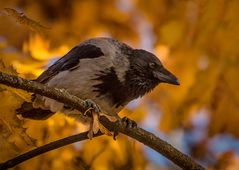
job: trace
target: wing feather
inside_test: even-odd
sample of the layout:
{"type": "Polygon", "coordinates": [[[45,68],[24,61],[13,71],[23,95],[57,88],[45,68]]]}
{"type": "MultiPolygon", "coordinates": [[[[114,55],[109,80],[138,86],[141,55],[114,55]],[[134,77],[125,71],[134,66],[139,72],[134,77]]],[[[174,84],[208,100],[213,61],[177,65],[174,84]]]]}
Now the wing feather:
{"type": "Polygon", "coordinates": [[[72,70],[76,69],[76,67],[79,63],[81,59],[92,58],[96,58],[104,55],[100,48],[94,45],[89,44],[85,44],[83,45],[77,46],[72,49],[64,56],[58,60],[51,66],[39,76],[36,80],[37,82],[44,83],[48,82],[48,81],[60,72],[63,71],[68,70],[72,71],[72,70]]]}

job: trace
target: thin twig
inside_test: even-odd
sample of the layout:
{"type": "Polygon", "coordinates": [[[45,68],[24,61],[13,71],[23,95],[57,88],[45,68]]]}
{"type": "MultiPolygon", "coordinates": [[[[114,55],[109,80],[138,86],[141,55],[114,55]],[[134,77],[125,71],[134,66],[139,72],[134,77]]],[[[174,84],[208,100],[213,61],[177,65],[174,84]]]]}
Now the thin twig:
{"type": "MultiPolygon", "coordinates": [[[[205,168],[198,164],[190,157],[182,153],[175,148],[171,145],[157,137],[155,135],[140,128],[128,128],[123,125],[121,121],[115,122],[111,122],[105,117],[101,115],[100,121],[105,127],[112,131],[117,131],[122,133],[139,141],[165,156],[167,158],[183,169],[188,170],[205,170],[205,168]]],[[[46,86],[33,81],[23,79],[19,77],[7,74],[0,72],[0,83],[13,87],[25,90],[29,92],[37,93],[38,94],[57,100],[77,109],[81,111],[81,112],[85,110],[82,104],[82,100],[63,91],[62,90],[50,88],[46,86]]],[[[55,145],[55,142],[51,144],[55,145]]]]}
{"type": "MultiPolygon", "coordinates": [[[[40,155],[42,154],[56,149],[70,144],[88,139],[87,135],[88,133],[89,132],[84,132],[79,134],[70,136],[50,143],[37,148],[25,153],[7,161],[1,164],[0,165],[0,170],[5,170],[13,167],[23,162],[40,155]]],[[[98,132],[98,133],[93,136],[93,137],[97,137],[102,135],[102,133],[98,132]]]]}

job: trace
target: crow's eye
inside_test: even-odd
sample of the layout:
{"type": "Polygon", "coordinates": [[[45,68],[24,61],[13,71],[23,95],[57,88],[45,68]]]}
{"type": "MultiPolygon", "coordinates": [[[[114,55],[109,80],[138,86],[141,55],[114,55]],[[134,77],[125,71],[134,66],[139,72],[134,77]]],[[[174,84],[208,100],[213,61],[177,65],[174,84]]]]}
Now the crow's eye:
{"type": "Polygon", "coordinates": [[[154,62],[150,63],[149,62],[149,66],[152,70],[153,69],[156,67],[156,63],[152,63],[154,62]]]}

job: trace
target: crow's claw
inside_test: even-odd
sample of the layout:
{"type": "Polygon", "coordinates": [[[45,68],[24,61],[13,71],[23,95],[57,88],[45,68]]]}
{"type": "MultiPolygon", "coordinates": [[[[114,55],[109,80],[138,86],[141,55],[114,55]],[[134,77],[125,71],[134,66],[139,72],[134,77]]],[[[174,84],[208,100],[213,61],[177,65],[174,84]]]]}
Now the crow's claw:
{"type": "MultiPolygon", "coordinates": [[[[137,123],[134,121],[126,117],[123,117],[121,120],[122,125],[127,128],[136,128],[137,127],[137,123]]],[[[116,129],[114,132],[113,130],[113,139],[116,140],[116,136],[117,137],[119,133],[116,129]]]]}
{"type": "Polygon", "coordinates": [[[136,128],[137,127],[137,123],[134,121],[126,117],[123,117],[121,121],[122,121],[123,125],[127,128],[136,128]]]}
{"type": "Polygon", "coordinates": [[[100,107],[94,102],[90,99],[87,99],[82,102],[84,103],[82,103],[85,108],[87,108],[87,109],[86,113],[87,112],[90,110],[92,110],[96,113],[100,113],[101,111],[100,107]]]}

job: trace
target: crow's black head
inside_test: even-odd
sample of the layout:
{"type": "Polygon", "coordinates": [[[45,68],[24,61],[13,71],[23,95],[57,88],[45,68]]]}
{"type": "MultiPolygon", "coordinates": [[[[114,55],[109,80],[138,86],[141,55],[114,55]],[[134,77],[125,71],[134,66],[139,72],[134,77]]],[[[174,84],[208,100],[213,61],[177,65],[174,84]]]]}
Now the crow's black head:
{"type": "Polygon", "coordinates": [[[160,61],[156,56],[151,53],[144,50],[138,49],[134,49],[129,58],[130,64],[130,68],[127,72],[126,77],[126,82],[130,84],[129,85],[134,94],[134,96],[142,96],[146,93],[150,91],[157,85],[160,83],[167,83],[177,85],[179,85],[179,82],[175,76],[166,69],[165,69],[160,61]]]}
{"type": "Polygon", "coordinates": [[[133,62],[131,64],[133,68],[134,68],[146,78],[150,79],[154,79],[155,81],[172,84],[177,85],[179,85],[179,82],[175,76],[166,69],[164,67],[158,58],[153,54],[144,50],[140,50],[136,49],[135,51],[134,49],[134,57],[132,57],[133,62]]]}

